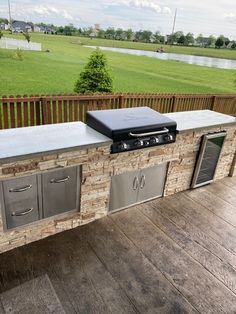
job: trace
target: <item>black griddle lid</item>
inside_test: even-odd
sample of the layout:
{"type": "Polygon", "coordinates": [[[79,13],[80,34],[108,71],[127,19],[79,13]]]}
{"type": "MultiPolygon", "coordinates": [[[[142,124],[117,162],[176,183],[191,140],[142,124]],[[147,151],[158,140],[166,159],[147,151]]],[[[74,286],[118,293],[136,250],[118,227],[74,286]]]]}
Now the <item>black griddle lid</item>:
{"type": "Polygon", "coordinates": [[[124,132],[143,131],[147,132],[151,130],[157,130],[162,128],[171,126],[176,129],[176,122],[148,107],[135,107],[133,108],[116,109],[106,110],[101,110],[91,111],[87,112],[87,124],[91,127],[102,133],[107,136],[114,139],[117,135],[122,133],[124,137],[124,132]]]}

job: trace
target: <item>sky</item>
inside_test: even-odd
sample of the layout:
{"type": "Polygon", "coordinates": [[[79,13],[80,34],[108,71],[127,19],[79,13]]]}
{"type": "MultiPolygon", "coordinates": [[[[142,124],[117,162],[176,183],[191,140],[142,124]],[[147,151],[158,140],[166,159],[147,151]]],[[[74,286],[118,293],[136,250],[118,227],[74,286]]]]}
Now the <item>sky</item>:
{"type": "MultiPolygon", "coordinates": [[[[67,0],[10,0],[11,6],[12,18],[16,20],[20,20],[36,22],[52,23],[56,25],[66,25],[71,23],[78,27],[85,27],[92,26],[96,23],[100,24],[101,28],[113,27],[126,29],[131,28],[134,30],[147,29],[154,31],[159,31],[163,34],[170,34],[172,30],[175,11],[177,8],[177,16],[176,20],[175,31],[182,30],[184,33],[191,32],[195,35],[201,33],[206,36],[212,35],[217,36],[222,34],[232,39],[236,39],[236,0],[199,0],[195,1],[191,0],[67,0]]],[[[0,0],[0,17],[8,17],[8,0],[0,0]]]]}

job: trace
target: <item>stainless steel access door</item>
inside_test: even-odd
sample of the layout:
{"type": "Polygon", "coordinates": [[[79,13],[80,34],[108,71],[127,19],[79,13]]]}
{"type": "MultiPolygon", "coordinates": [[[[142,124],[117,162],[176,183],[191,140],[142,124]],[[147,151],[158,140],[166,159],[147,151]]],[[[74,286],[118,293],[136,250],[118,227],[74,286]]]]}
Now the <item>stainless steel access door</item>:
{"type": "Polygon", "coordinates": [[[160,197],[163,195],[165,181],[166,177],[167,167],[167,163],[162,163],[164,164],[156,165],[156,166],[143,169],[140,171],[139,180],[138,202],[140,202],[155,198],[160,197]]]}
{"type": "Polygon", "coordinates": [[[77,179],[79,174],[80,168],[78,167],[73,167],[47,172],[42,174],[42,182],[43,214],[43,218],[44,218],[59,214],[69,211],[77,209],[78,205],[77,200],[78,192],[80,189],[79,184],[77,179]]]}
{"type": "Polygon", "coordinates": [[[138,192],[139,184],[139,171],[130,171],[132,172],[127,172],[123,174],[113,176],[111,182],[110,200],[109,207],[109,211],[113,211],[131,206],[133,204],[137,203],[138,192]]]}

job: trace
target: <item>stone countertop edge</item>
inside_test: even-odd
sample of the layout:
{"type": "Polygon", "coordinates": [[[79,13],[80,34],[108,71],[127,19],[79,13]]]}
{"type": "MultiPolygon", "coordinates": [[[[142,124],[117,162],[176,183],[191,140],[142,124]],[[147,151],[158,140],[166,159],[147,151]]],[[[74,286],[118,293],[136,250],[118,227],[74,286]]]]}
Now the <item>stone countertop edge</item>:
{"type": "Polygon", "coordinates": [[[236,125],[236,118],[232,116],[227,115],[213,111],[209,110],[197,110],[193,111],[187,111],[171,113],[163,114],[167,117],[177,122],[177,133],[182,133],[187,132],[198,131],[202,129],[208,129],[216,127],[223,127],[236,125]]]}
{"type": "Polygon", "coordinates": [[[112,144],[111,139],[92,129],[82,122],[70,122],[66,123],[19,128],[3,130],[0,131],[0,164],[8,163],[16,161],[38,157],[43,155],[58,154],[71,151],[98,147],[112,144]]]}

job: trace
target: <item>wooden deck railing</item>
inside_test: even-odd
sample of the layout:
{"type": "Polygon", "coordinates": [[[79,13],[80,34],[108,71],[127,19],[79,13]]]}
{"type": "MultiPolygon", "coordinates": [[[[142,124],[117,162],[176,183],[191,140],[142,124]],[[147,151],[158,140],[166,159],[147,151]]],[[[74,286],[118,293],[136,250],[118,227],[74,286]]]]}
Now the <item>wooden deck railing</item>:
{"type": "Polygon", "coordinates": [[[86,111],[91,110],[111,109],[120,108],[127,108],[141,106],[148,106],[159,112],[164,113],[180,111],[208,109],[231,115],[236,115],[236,94],[224,95],[221,94],[217,95],[181,94],[176,95],[170,94],[113,94],[109,95],[88,95],[90,96],[78,95],[28,96],[5,96],[0,99],[0,129],[4,129],[27,126],[76,121],[86,121],[86,111]]]}

